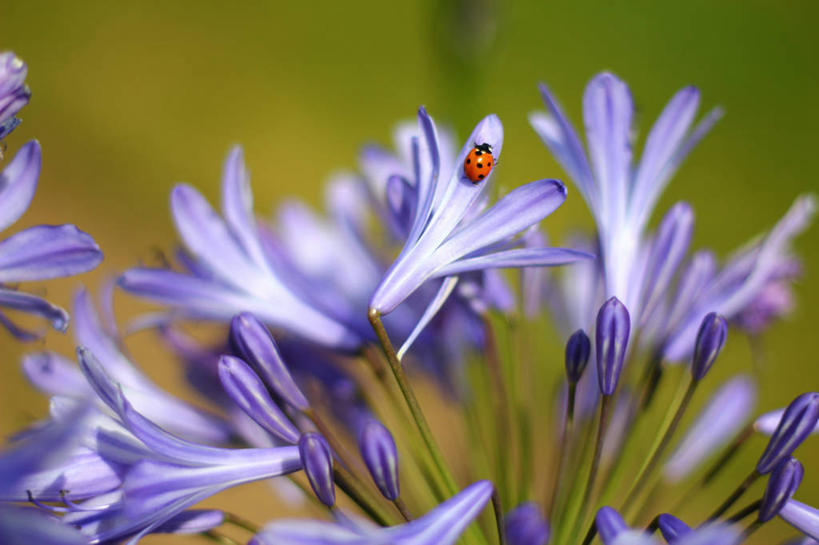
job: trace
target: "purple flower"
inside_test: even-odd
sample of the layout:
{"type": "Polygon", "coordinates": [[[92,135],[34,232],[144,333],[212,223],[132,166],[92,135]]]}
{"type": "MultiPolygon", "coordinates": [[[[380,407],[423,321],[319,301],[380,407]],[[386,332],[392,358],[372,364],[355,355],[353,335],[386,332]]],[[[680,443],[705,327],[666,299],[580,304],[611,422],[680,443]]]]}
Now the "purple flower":
{"type": "Polygon", "coordinates": [[[672,545],[679,539],[691,532],[691,528],[681,520],[669,514],[665,513],[658,516],[657,521],[658,527],[666,542],[672,545]]]}
{"type": "Polygon", "coordinates": [[[639,303],[642,287],[640,269],[645,261],[644,230],[658,199],[682,161],[722,114],[716,109],[691,130],[699,103],[699,91],[693,87],[683,88],[671,99],[649,132],[639,164],[632,164],[634,106],[628,86],[613,74],[601,73],[588,84],[583,100],[584,117],[590,161],[577,134],[546,86],[539,86],[549,114],[537,113],[530,115],[530,122],[537,133],[571,177],[595,218],[600,238],[607,297],[616,296],[639,318],[639,303]]]}
{"type": "Polygon", "coordinates": [[[577,383],[582,376],[588,362],[590,356],[591,346],[589,338],[584,331],[580,329],[570,336],[565,349],[565,366],[567,378],[570,383],[577,383]]]}
{"type": "Polygon", "coordinates": [[[297,284],[287,269],[276,262],[276,256],[268,238],[253,216],[249,179],[239,147],[230,153],[225,166],[222,185],[222,218],[197,190],[187,185],[177,185],[171,193],[171,208],[177,229],[190,255],[186,260],[188,272],[179,272],[162,269],[135,268],[125,272],[118,282],[123,289],[171,307],[179,314],[192,318],[228,322],[234,315],[244,311],[252,312],[271,326],[290,331],[319,344],[344,349],[356,349],[363,341],[362,337],[334,316],[334,310],[315,301],[309,294],[306,286],[297,284]]]}
{"type": "Polygon", "coordinates": [[[333,457],[331,449],[325,439],[318,433],[309,432],[302,435],[298,442],[298,448],[302,465],[312,489],[321,502],[331,508],[335,503],[335,492],[333,472],[333,457]]]}
{"type": "Polygon", "coordinates": [[[697,337],[694,352],[691,371],[694,380],[702,380],[712,366],[723,347],[727,336],[727,324],[724,318],[716,313],[709,313],[702,321],[697,337]]]}
{"type": "MultiPolygon", "coordinates": [[[[25,63],[12,52],[1,52],[0,57],[0,142],[21,122],[15,116],[29,101],[31,93],[25,82],[27,67],[25,63]]],[[[2,151],[0,151],[0,159],[2,159],[2,151]]]]}
{"type": "MultiPolygon", "coordinates": [[[[422,285],[432,278],[455,278],[462,273],[493,268],[560,265],[591,257],[583,252],[553,248],[514,248],[518,243],[514,238],[517,234],[540,221],[562,204],[566,197],[565,186],[554,180],[542,180],[518,187],[488,209],[485,199],[493,174],[476,184],[467,179],[462,167],[463,160],[476,142],[490,144],[496,159],[500,156],[503,142],[503,129],[497,116],[488,116],[478,124],[457,157],[451,170],[442,171],[436,127],[422,107],[418,116],[426,156],[419,160],[425,167],[417,181],[417,204],[412,225],[401,253],[385,275],[370,301],[370,309],[380,315],[390,313],[422,285]]],[[[451,291],[454,281],[443,283],[442,292],[451,291]]],[[[434,301],[436,307],[444,301],[434,301]]]]}
{"type": "Polygon", "coordinates": [[[492,484],[487,481],[478,481],[423,516],[403,525],[386,528],[375,528],[361,525],[345,518],[336,523],[304,520],[279,520],[271,523],[250,541],[248,545],[272,545],[282,543],[293,545],[372,545],[389,543],[391,545],[451,545],[455,543],[468,524],[477,516],[487,503],[492,493],[492,484]]]}
{"type": "MultiPolygon", "coordinates": [[[[21,231],[0,242],[0,306],[36,315],[46,319],[56,329],[64,332],[68,325],[68,314],[62,309],[37,296],[17,291],[9,286],[18,282],[36,281],[75,275],[93,269],[102,261],[102,253],[92,238],[72,225],[39,225],[21,231]]],[[[23,146],[0,175],[0,230],[6,229],[20,218],[29,206],[34,195],[41,167],[41,150],[38,142],[32,141],[23,146]]],[[[0,313],[0,323],[16,337],[23,340],[30,340],[40,337],[38,333],[25,330],[17,326],[4,314],[0,313]]]]}
{"type": "Polygon", "coordinates": [[[778,465],[780,461],[788,457],[814,429],[819,419],[819,392],[808,392],[797,397],[787,408],[756,466],[756,471],[761,474],[768,474],[778,465]]]}

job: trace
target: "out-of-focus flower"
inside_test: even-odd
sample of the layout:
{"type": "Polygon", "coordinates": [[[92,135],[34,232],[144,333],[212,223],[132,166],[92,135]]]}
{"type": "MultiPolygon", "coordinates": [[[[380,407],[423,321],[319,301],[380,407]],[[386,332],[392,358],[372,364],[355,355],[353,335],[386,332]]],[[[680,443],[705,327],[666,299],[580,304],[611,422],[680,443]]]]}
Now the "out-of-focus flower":
{"type": "MultiPolygon", "coordinates": [[[[21,282],[38,281],[75,275],[95,268],[102,261],[102,252],[91,237],[72,225],[39,225],[20,231],[0,242],[0,307],[39,316],[47,320],[56,330],[65,331],[68,325],[68,312],[37,296],[18,291],[11,286],[21,282]]],[[[29,206],[34,195],[41,167],[41,150],[38,142],[32,141],[22,147],[0,175],[0,230],[6,229],[18,220],[29,206]]],[[[6,314],[0,313],[0,323],[20,340],[32,340],[38,338],[41,334],[20,328],[6,314]]]]}
{"type": "MultiPolygon", "coordinates": [[[[12,52],[1,52],[0,57],[0,143],[20,122],[16,115],[29,101],[31,93],[25,82],[27,71],[27,65],[12,52]]],[[[0,150],[0,159],[2,159],[2,150],[0,150]]]]}

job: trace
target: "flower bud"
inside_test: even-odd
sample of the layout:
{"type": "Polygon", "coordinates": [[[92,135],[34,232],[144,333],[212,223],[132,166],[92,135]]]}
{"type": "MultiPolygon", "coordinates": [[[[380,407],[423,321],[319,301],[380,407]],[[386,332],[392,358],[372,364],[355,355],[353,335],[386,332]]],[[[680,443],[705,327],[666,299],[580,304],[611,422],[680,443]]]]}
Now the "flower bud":
{"type": "Polygon", "coordinates": [[[657,521],[659,529],[664,538],[669,545],[673,544],[676,540],[688,534],[691,530],[689,526],[679,519],[669,514],[660,514],[657,521]]]}
{"type": "Polygon", "coordinates": [[[272,336],[264,324],[250,313],[241,313],[233,318],[231,325],[231,338],[244,360],[251,364],[271,389],[286,402],[297,409],[303,411],[310,407],[307,400],[293,379],[281,356],[278,348],[272,336]]]}
{"type": "Polygon", "coordinates": [[[758,515],[759,521],[766,522],[778,514],[800,485],[804,474],[803,466],[797,459],[790,457],[781,462],[773,471],[770,476],[764,493],[758,515]]]}
{"type": "Polygon", "coordinates": [[[19,124],[19,120],[14,116],[28,103],[31,93],[25,81],[27,73],[27,67],[23,61],[10,52],[1,52],[0,57],[0,141],[4,138],[19,124]]]}
{"type": "Polygon", "coordinates": [[[769,473],[784,459],[790,456],[793,452],[812,431],[819,420],[819,392],[808,392],[797,397],[786,409],[764,452],[757,463],[756,470],[760,475],[769,473]]]}
{"type": "Polygon", "coordinates": [[[591,347],[589,338],[583,330],[579,329],[570,336],[566,345],[565,352],[565,368],[568,381],[572,384],[579,382],[585,369],[589,359],[591,347]]]}
{"type": "Polygon", "coordinates": [[[333,475],[333,462],[331,450],[325,439],[317,433],[309,432],[302,435],[298,444],[299,451],[303,467],[312,488],[319,500],[330,508],[335,504],[335,493],[333,475]]]}
{"type": "Polygon", "coordinates": [[[627,349],[630,331],[630,317],[627,309],[616,297],[612,297],[602,305],[597,317],[596,328],[596,350],[599,386],[602,395],[608,396],[613,394],[616,389],[622,369],[627,349]]]}
{"type": "Polygon", "coordinates": [[[601,540],[604,544],[608,544],[614,541],[619,534],[629,529],[621,515],[614,509],[608,506],[605,506],[599,509],[595,517],[595,524],[601,540]]]}
{"type": "Polygon", "coordinates": [[[548,524],[535,503],[528,502],[520,505],[508,513],[505,518],[505,528],[508,545],[546,545],[550,535],[550,529],[548,524]]]}
{"type": "Polygon", "coordinates": [[[398,458],[396,446],[392,435],[381,423],[374,419],[369,419],[362,427],[359,437],[359,448],[363,459],[375,484],[384,497],[392,501],[397,499],[400,494],[398,472],[398,458]]]}
{"type": "Polygon", "coordinates": [[[712,312],[705,317],[702,322],[697,336],[691,369],[693,378],[698,381],[704,377],[715,361],[725,343],[728,328],[726,320],[719,314],[712,312]]]}

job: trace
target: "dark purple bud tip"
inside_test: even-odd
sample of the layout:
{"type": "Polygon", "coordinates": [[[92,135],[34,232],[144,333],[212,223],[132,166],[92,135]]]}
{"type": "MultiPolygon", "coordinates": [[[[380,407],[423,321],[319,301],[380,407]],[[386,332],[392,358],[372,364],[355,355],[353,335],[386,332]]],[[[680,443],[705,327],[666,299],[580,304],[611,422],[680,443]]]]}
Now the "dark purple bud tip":
{"type": "Polygon", "coordinates": [[[550,529],[549,525],[536,504],[531,502],[522,504],[508,513],[505,518],[505,529],[508,545],[546,545],[550,536],[550,529]]]}
{"type": "Polygon", "coordinates": [[[335,504],[335,495],[333,475],[333,462],[331,450],[325,439],[317,433],[308,432],[302,435],[298,444],[299,451],[303,467],[312,488],[319,500],[330,508],[335,504]]]}
{"type": "Polygon", "coordinates": [[[359,437],[359,446],[362,457],[376,486],[385,498],[392,501],[396,500],[400,494],[398,474],[398,458],[396,446],[392,435],[381,423],[374,419],[369,419],[362,427],[359,437]]]}
{"type": "Polygon", "coordinates": [[[723,347],[727,336],[727,332],[728,328],[726,320],[719,314],[712,312],[707,315],[703,320],[699,329],[696,341],[692,364],[692,375],[694,379],[698,381],[702,379],[712,366],[723,347]]]}
{"type": "Polygon", "coordinates": [[[581,378],[589,359],[591,347],[589,338],[581,328],[571,335],[566,345],[565,354],[565,365],[567,377],[569,383],[576,384],[581,378]]]}
{"type": "Polygon", "coordinates": [[[231,325],[231,339],[244,360],[251,364],[259,375],[280,398],[298,410],[303,411],[309,408],[308,402],[291,375],[270,332],[263,323],[250,313],[241,313],[233,318],[231,325]]]}
{"type": "Polygon", "coordinates": [[[608,396],[613,394],[616,389],[622,369],[627,349],[630,332],[630,317],[627,309],[616,297],[612,297],[602,305],[597,317],[596,328],[596,350],[599,386],[602,394],[608,396]]]}
{"type": "Polygon", "coordinates": [[[776,516],[795,492],[802,480],[804,473],[803,465],[796,458],[790,457],[781,462],[773,471],[770,476],[763,496],[758,515],[759,521],[766,522],[776,516]]]}
{"type": "Polygon", "coordinates": [[[672,544],[678,539],[691,532],[690,528],[687,524],[670,514],[661,514],[658,518],[658,527],[662,535],[668,544],[672,544]]]}
{"type": "Polygon", "coordinates": [[[595,524],[601,540],[606,545],[611,544],[617,537],[621,533],[628,530],[628,527],[619,513],[614,509],[608,506],[605,506],[599,509],[595,517],[595,524]]]}
{"type": "Polygon", "coordinates": [[[790,456],[811,432],[819,419],[819,392],[808,392],[797,397],[786,409],[766,448],[756,466],[756,470],[760,475],[769,473],[783,460],[790,456]]]}

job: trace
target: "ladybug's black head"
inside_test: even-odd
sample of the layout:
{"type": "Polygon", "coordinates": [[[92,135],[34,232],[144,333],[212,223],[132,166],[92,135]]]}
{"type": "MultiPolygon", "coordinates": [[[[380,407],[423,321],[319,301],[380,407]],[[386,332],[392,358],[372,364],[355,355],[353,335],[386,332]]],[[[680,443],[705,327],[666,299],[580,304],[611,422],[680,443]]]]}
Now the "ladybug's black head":
{"type": "Polygon", "coordinates": [[[480,143],[482,144],[475,143],[475,147],[478,151],[486,153],[492,153],[492,149],[490,144],[486,143],[480,143]]]}

